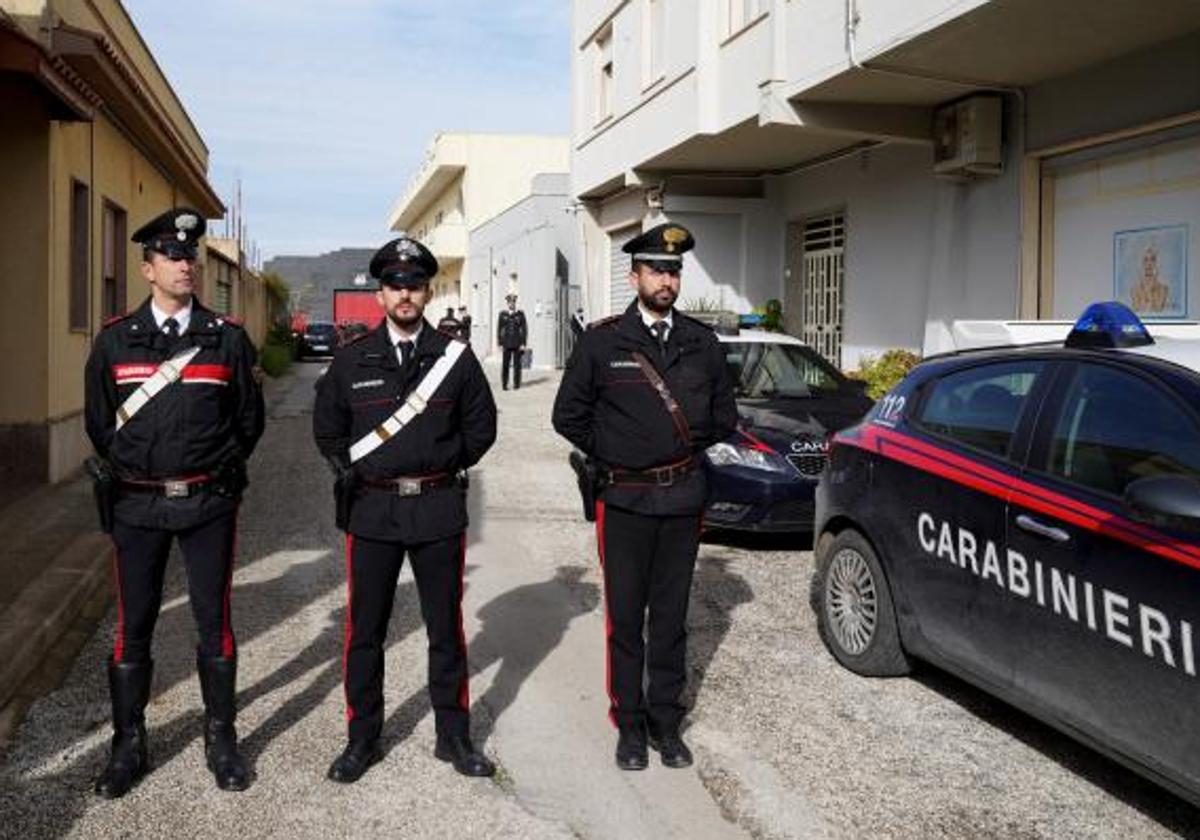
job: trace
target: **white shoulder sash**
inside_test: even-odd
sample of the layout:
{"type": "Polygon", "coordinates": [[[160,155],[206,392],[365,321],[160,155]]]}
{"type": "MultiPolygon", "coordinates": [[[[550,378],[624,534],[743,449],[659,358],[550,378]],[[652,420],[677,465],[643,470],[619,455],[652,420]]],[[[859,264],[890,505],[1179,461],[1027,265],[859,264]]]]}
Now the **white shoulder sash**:
{"type": "Polygon", "coordinates": [[[179,379],[185,367],[202,349],[198,346],[192,346],[164,361],[146,381],[116,410],[116,430],[120,430],[140,410],[165,388],[179,379]]]}
{"type": "Polygon", "coordinates": [[[443,354],[424,377],[400,408],[385,421],[354,444],[350,449],[350,463],[357,462],[394,437],[410,422],[425,410],[428,402],[466,349],[467,344],[453,340],[443,354]]]}

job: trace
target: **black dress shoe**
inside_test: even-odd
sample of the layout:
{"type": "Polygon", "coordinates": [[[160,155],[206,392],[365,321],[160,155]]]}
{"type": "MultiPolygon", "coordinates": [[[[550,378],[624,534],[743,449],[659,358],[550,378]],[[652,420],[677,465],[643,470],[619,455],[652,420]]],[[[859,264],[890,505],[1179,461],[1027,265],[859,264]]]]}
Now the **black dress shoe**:
{"type": "Polygon", "coordinates": [[[338,783],[349,784],[358,781],[369,767],[382,759],[382,751],[377,740],[351,740],[337,759],[332,763],[327,774],[329,779],[338,783]]]}
{"type": "Polygon", "coordinates": [[[640,727],[621,727],[615,754],[615,758],[618,768],[630,771],[647,769],[648,764],[648,758],[646,734],[644,729],[640,727]]]}
{"type": "Polygon", "coordinates": [[[486,756],[475,750],[468,736],[438,736],[434,756],[443,761],[450,762],[459,774],[475,777],[491,777],[495,772],[495,766],[486,756]]]}
{"type": "Polygon", "coordinates": [[[677,730],[658,736],[651,734],[649,738],[649,745],[659,753],[663,765],[670,768],[683,768],[691,766],[693,762],[693,757],[689,749],[683,741],[677,730]]]}

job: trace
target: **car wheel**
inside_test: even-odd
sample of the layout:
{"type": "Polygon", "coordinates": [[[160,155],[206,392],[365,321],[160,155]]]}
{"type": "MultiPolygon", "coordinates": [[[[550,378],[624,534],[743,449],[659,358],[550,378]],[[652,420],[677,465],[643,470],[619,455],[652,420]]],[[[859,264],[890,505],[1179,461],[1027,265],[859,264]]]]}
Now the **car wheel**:
{"type": "Polygon", "coordinates": [[[823,642],[840,664],[857,673],[869,676],[899,676],[911,672],[911,666],[900,642],[894,607],[887,580],[875,552],[862,534],[853,530],[845,530],[835,536],[825,535],[818,545],[814,597],[820,635],[823,642]]]}

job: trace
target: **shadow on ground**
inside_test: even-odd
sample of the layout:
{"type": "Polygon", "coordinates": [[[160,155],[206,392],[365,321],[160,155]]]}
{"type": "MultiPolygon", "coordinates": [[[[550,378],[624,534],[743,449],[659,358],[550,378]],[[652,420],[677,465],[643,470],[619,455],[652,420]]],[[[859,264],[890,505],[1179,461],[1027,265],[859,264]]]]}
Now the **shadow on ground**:
{"type": "Polygon", "coordinates": [[[1083,778],[1182,837],[1200,840],[1200,810],[1107,757],[953,675],[919,662],[913,678],[987,723],[1005,732],[1073,773],[1083,778]]]}

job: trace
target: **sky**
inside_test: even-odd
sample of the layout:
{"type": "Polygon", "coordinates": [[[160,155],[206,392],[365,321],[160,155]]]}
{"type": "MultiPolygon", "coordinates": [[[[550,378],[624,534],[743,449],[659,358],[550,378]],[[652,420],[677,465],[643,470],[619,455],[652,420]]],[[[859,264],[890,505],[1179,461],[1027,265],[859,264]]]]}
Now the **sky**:
{"type": "MultiPolygon", "coordinates": [[[[228,206],[232,204],[236,181],[241,180],[244,221],[264,260],[280,255],[313,255],[343,247],[376,247],[395,235],[386,228],[389,212],[418,167],[431,140],[438,131],[567,134],[569,127],[570,2],[563,0],[205,0],[181,5],[175,0],[124,0],[125,6],[209,148],[209,180],[228,206]]],[[[221,222],[210,222],[210,233],[223,233],[221,222]]]]}

